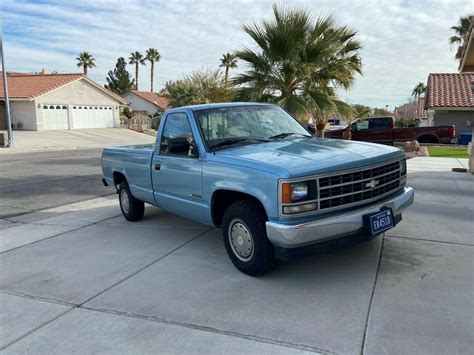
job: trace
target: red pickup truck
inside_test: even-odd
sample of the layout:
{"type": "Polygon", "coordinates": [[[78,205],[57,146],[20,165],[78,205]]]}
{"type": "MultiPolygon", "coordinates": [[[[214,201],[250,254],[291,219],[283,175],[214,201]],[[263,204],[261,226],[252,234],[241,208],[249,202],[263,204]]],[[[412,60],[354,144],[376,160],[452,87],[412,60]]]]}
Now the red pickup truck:
{"type": "MultiPolygon", "coordinates": [[[[421,143],[441,143],[445,144],[452,143],[455,137],[455,127],[447,125],[439,126],[421,127],[395,128],[395,121],[394,117],[375,117],[365,120],[356,122],[352,124],[352,140],[365,141],[384,144],[392,144],[398,141],[404,142],[405,141],[416,140],[421,143]]],[[[334,130],[325,130],[325,138],[343,138],[344,129],[338,129],[334,130]]]]}

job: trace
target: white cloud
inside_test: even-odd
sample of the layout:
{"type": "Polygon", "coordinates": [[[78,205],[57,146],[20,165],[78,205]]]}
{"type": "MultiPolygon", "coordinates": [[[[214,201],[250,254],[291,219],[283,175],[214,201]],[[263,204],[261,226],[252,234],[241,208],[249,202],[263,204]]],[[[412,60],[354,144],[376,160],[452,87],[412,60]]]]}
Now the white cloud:
{"type": "MultiPolygon", "coordinates": [[[[13,0],[4,0],[2,6],[6,59],[10,71],[36,71],[42,68],[64,72],[77,72],[75,57],[81,50],[87,50],[96,57],[97,67],[90,71],[91,78],[104,84],[107,72],[114,67],[117,57],[122,56],[128,58],[130,52],[137,50],[144,52],[148,47],[155,47],[161,52],[162,60],[155,67],[155,88],[160,88],[167,80],[178,79],[185,73],[201,67],[217,67],[222,54],[252,43],[241,29],[242,24],[271,17],[271,0],[251,1],[247,0],[231,1],[97,1],[87,0],[63,2],[58,0],[42,3],[13,0]]],[[[473,10],[472,1],[354,1],[293,1],[295,6],[311,9],[316,16],[322,14],[333,14],[339,24],[344,24],[359,32],[359,37],[364,47],[361,53],[364,65],[364,75],[358,78],[353,88],[342,96],[351,102],[360,102],[371,106],[398,105],[409,96],[413,87],[419,82],[425,82],[429,72],[454,72],[458,67],[449,46],[450,27],[458,21],[459,17],[473,10]]],[[[140,89],[149,90],[149,67],[140,67],[140,89]]],[[[129,65],[129,71],[134,74],[134,69],[129,65]]]]}

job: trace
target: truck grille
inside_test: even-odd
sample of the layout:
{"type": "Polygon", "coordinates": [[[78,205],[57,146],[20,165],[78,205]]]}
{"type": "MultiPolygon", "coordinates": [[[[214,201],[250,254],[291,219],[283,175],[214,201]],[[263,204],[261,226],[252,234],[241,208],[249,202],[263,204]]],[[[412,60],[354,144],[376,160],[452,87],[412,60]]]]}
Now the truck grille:
{"type": "Polygon", "coordinates": [[[400,188],[400,163],[397,161],[388,164],[372,168],[368,168],[341,174],[318,178],[319,194],[319,209],[320,211],[357,203],[362,203],[367,200],[370,200],[389,193],[400,188]]]}

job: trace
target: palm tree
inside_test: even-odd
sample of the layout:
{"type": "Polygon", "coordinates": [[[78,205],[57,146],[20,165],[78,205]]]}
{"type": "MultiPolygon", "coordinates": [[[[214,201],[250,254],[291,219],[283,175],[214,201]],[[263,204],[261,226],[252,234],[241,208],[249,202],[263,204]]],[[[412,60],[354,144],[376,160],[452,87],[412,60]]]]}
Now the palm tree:
{"type": "Polygon", "coordinates": [[[415,87],[412,92],[412,96],[414,96],[415,100],[420,97],[420,95],[424,93],[426,89],[426,87],[423,82],[419,82],[415,87]]]}
{"type": "Polygon", "coordinates": [[[88,73],[88,68],[91,68],[96,67],[95,60],[95,58],[88,52],[84,51],[80,53],[78,57],[76,57],[77,63],[77,67],[83,67],[83,72],[86,77],[88,73]]]}
{"type": "Polygon", "coordinates": [[[145,59],[141,53],[137,51],[133,52],[132,52],[129,58],[129,64],[134,64],[135,66],[135,80],[136,90],[138,90],[138,86],[139,66],[141,65],[145,65],[145,59]]]}
{"type": "Polygon", "coordinates": [[[358,120],[361,119],[365,119],[369,117],[371,112],[371,111],[370,107],[363,105],[359,104],[355,104],[351,106],[352,110],[352,113],[354,118],[358,120]]]}
{"type": "Polygon", "coordinates": [[[449,38],[449,41],[452,46],[457,45],[457,49],[455,57],[457,59],[461,59],[463,48],[467,41],[467,35],[469,32],[470,25],[474,22],[474,15],[469,15],[460,18],[457,26],[452,26],[451,29],[454,30],[455,34],[449,38]]]}
{"type": "Polygon", "coordinates": [[[338,98],[334,88],[328,87],[315,89],[321,91],[313,95],[313,97],[309,97],[308,104],[311,109],[311,111],[316,128],[316,137],[324,138],[324,130],[328,122],[328,119],[332,116],[341,116],[349,121],[352,116],[352,112],[350,106],[346,103],[338,98]]]}
{"type": "Polygon", "coordinates": [[[161,58],[161,56],[157,49],[153,48],[148,48],[150,49],[146,50],[146,55],[145,59],[151,62],[151,83],[150,88],[151,86],[151,92],[153,92],[154,71],[154,66],[155,62],[159,62],[161,58]]]}
{"type": "Polygon", "coordinates": [[[350,110],[351,110],[350,114],[346,117],[346,121],[348,124],[344,132],[343,133],[343,138],[351,140],[352,136],[352,126],[354,122],[366,120],[370,115],[371,111],[370,107],[363,105],[359,104],[355,104],[351,106],[350,110]]]}
{"type": "Polygon", "coordinates": [[[238,87],[238,99],[253,101],[268,101],[278,104],[292,114],[301,117],[310,113],[316,117],[320,117],[319,134],[323,134],[322,122],[327,121],[328,115],[320,112],[346,111],[346,105],[342,105],[336,93],[337,88],[348,89],[352,85],[356,73],[361,73],[362,64],[358,52],[362,45],[354,38],[357,33],[344,26],[338,27],[331,16],[314,19],[310,12],[302,10],[280,9],[273,4],[274,20],[265,21],[262,27],[256,24],[246,25],[242,28],[256,43],[259,48],[255,51],[246,47],[236,53],[237,58],[245,62],[249,69],[233,79],[232,83],[238,87]]]}
{"type": "Polygon", "coordinates": [[[227,87],[228,81],[228,77],[229,69],[238,67],[237,66],[237,60],[235,54],[227,53],[222,55],[220,67],[224,67],[225,69],[224,83],[225,87],[227,87]]]}

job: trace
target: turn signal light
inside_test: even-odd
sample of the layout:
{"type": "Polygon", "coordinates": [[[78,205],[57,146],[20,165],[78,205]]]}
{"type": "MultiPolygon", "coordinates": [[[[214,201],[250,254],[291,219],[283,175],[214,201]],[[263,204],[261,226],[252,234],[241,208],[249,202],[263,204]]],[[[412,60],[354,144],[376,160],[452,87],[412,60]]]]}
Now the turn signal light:
{"type": "Polygon", "coordinates": [[[285,204],[293,202],[291,200],[291,183],[283,183],[282,186],[282,203],[286,203],[285,204]]]}

